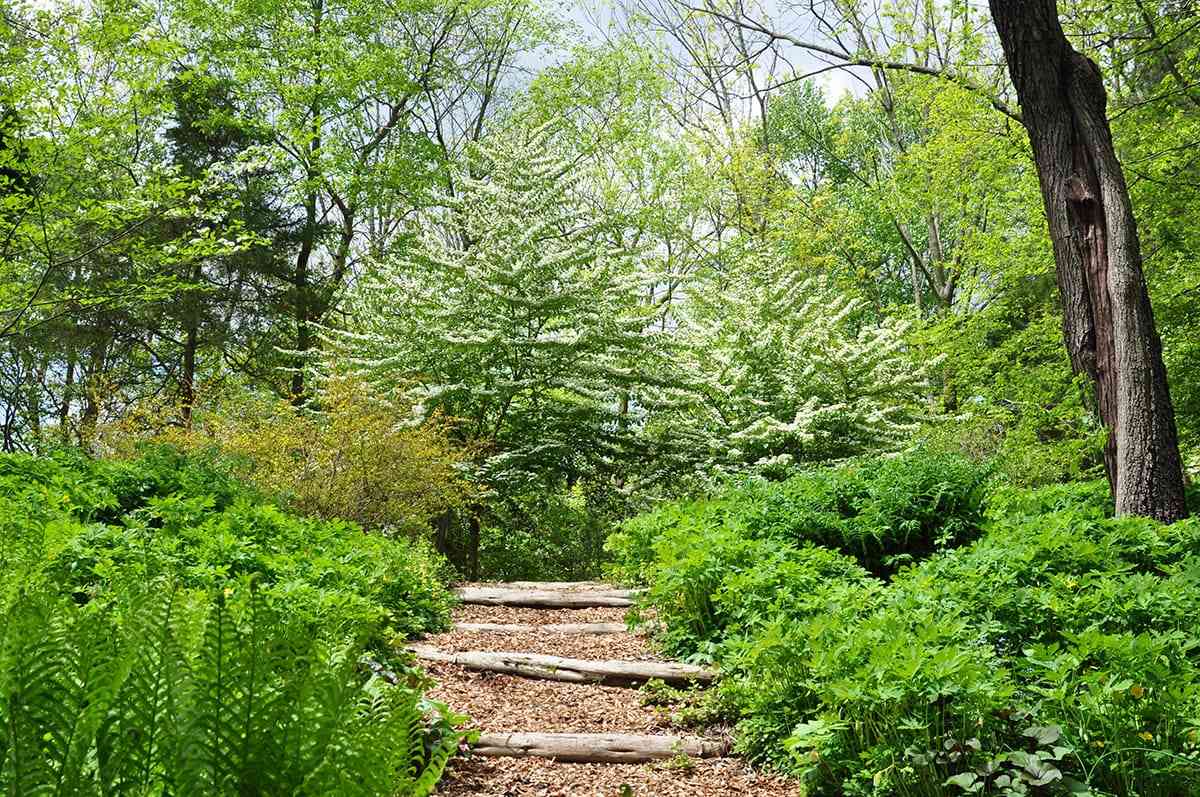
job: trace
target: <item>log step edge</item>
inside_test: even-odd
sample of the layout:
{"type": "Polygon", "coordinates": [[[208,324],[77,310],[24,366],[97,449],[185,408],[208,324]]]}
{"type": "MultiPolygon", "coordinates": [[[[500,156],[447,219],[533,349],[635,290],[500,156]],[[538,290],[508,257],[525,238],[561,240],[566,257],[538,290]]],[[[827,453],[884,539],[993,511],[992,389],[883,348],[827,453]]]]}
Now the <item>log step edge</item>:
{"type": "Polygon", "coordinates": [[[674,662],[575,659],[541,654],[510,652],[478,651],[446,652],[429,645],[411,644],[405,647],[419,660],[453,664],[472,670],[520,676],[529,678],[626,687],[633,687],[655,679],[671,684],[704,686],[716,679],[715,671],[696,666],[674,662]]]}
{"type": "Polygon", "coordinates": [[[607,623],[601,622],[591,623],[519,624],[509,624],[478,622],[459,622],[454,625],[455,630],[467,632],[482,632],[504,634],[533,633],[574,634],[608,634],[629,633],[628,627],[621,623],[607,623]]]}
{"type": "Polygon", "coordinates": [[[602,607],[624,608],[633,606],[636,590],[548,590],[508,589],[485,587],[459,587],[452,590],[459,601],[466,604],[492,606],[508,606],[559,609],[602,607]]]}
{"type": "Polygon", "coordinates": [[[596,734],[574,733],[483,733],[471,747],[473,754],[488,757],[540,757],[568,763],[641,763],[684,756],[691,758],[710,758],[723,757],[729,753],[729,746],[727,742],[680,736],[600,733],[596,734]]]}

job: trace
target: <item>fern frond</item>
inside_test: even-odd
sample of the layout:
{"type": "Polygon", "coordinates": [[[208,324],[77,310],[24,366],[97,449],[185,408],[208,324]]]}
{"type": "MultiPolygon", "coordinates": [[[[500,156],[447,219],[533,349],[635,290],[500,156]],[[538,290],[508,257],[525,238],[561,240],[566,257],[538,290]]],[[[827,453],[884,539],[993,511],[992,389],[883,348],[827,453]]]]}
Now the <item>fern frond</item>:
{"type": "Polygon", "coordinates": [[[192,658],[192,681],[185,700],[186,709],[180,735],[181,778],[179,784],[180,794],[219,794],[231,789],[236,780],[233,774],[237,767],[231,752],[236,742],[235,720],[232,716],[236,675],[236,652],[239,641],[235,621],[222,595],[218,595],[215,604],[206,617],[203,636],[199,649],[192,658]]]}
{"type": "Polygon", "coordinates": [[[99,792],[94,752],[98,733],[116,698],[128,669],[122,667],[111,619],[96,613],[86,614],[71,607],[56,615],[56,633],[63,634],[69,665],[57,687],[65,715],[71,718],[70,727],[51,737],[54,746],[51,753],[56,770],[55,794],[64,797],[99,792]]]}
{"type": "Polygon", "coordinates": [[[179,596],[176,587],[170,586],[134,599],[134,611],[128,619],[122,641],[129,653],[128,670],[109,714],[100,728],[97,749],[101,780],[107,793],[143,793],[164,787],[177,770],[174,765],[178,749],[178,695],[187,689],[188,674],[187,662],[177,636],[176,613],[179,596]]]}
{"type": "Polygon", "coordinates": [[[57,635],[44,633],[51,623],[53,604],[47,599],[25,595],[17,598],[6,615],[1,677],[4,726],[2,730],[4,757],[0,762],[0,784],[9,794],[30,795],[51,793],[55,777],[45,740],[46,728],[51,727],[59,734],[68,722],[60,713],[54,686],[66,666],[57,635]]]}

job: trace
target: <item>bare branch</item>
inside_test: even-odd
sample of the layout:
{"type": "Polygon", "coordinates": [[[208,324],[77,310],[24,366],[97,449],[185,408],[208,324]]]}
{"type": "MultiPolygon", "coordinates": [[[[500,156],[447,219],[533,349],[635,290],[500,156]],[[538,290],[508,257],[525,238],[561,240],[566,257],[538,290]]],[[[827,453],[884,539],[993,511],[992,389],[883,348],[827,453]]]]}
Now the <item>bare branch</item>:
{"type": "Polygon", "coordinates": [[[774,29],[748,17],[736,17],[714,9],[689,5],[679,0],[675,0],[683,7],[696,13],[706,14],[744,29],[766,36],[775,41],[780,41],[815,54],[834,59],[838,62],[829,66],[846,69],[857,67],[907,72],[934,77],[954,83],[985,98],[994,109],[1017,122],[1023,123],[1020,113],[1002,100],[993,92],[975,81],[948,67],[937,67],[914,63],[887,60],[883,58],[857,56],[843,49],[837,49],[802,39],[774,29]]]}

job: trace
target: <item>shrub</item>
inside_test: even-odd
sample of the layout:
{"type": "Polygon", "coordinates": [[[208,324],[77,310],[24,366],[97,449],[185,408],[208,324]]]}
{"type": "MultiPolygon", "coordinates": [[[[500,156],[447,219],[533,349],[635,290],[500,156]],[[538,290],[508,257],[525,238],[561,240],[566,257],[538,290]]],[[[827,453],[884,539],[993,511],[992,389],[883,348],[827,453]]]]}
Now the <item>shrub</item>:
{"type": "Polygon", "coordinates": [[[961,456],[932,453],[919,449],[905,455],[862,466],[868,484],[866,497],[859,506],[859,512],[844,543],[845,547],[858,549],[855,553],[867,568],[877,572],[893,569],[900,563],[922,558],[936,551],[956,547],[976,538],[982,524],[988,469],[961,456]]]}
{"type": "Polygon", "coordinates": [[[730,634],[753,634],[761,625],[777,617],[796,619],[826,610],[825,585],[829,582],[850,582],[867,591],[872,587],[867,573],[850,558],[822,548],[746,538],[733,529],[719,528],[696,533],[688,529],[674,529],[658,541],[656,564],[646,599],[653,605],[662,628],[658,640],[670,653],[700,660],[710,660],[730,634]]]}
{"type": "Polygon", "coordinates": [[[254,575],[267,602],[326,634],[348,636],[369,632],[380,646],[394,635],[406,636],[442,628],[447,623],[451,598],[444,586],[446,565],[425,543],[364,532],[351,523],[299,517],[266,502],[203,459],[190,458],[170,449],[154,449],[134,461],[92,461],[65,455],[53,461],[18,455],[0,457],[0,492],[22,520],[3,528],[14,543],[19,536],[30,548],[24,556],[60,590],[82,602],[117,597],[125,586],[166,576],[186,587],[221,589],[228,580],[254,575]]]}
{"type": "Polygon", "coordinates": [[[524,580],[570,581],[591,579],[599,574],[604,554],[603,548],[607,526],[603,510],[589,504],[589,497],[579,486],[572,489],[559,491],[548,489],[515,496],[505,496],[494,502],[482,524],[479,557],[482,579],[503,581],[524,580]]]}
{"type": "Polygon", "coordinates": [[[743,537],[826,546],[856,557],[862,566],[879,575],[889,574],[901,565],[969,541],[977,535],[984,516],[987,469],[958,455],[930,454],[919,449],[896,457],[865,461],[836,468],[803,472],[783,482],[748,480],[734,484],[712,497],[666,504],[626,522],[606,545],[614,560],[610,570],[616,577],[636,582],[646,579],[656,557],[655,542],[671,530],[701,534],[716,528],[726,528],[743,537]]]}
{"type": "Polygon", "coordinates": [[[1008,518],[1035,517],[1046,513],[1069,510],[1086,519],[1099,519],[1113,516],[1113,504],[1110,489],[1106,480],[1097,480],[1050,485],[1032,489],[1022,489],[1005,485],[1000,486],[990,492],[988,502],[988,514],[994,518],[1008,518]]]}
{"type": "Polygon", "coordinates": [[[663,644],[672,652],[714,659],[723,671],[721,703],[738,715],[738,747],[752,759],[797,774],[813,795],[1068,794],[1184,796],[1200,792],[1200,639],[1193,619],[1200,611],[1200,522],[1191,520],[1166,526],[1142,518],[1113,518],[1103,482],[993,492],[986,520],[981,522],[978,471],[965,466],[948,484],[968,486],[951,502],[930,475],[952,471],[936,460],[927,467],[911,461],[906,468],[847,468],[806,474],[780,484],[742,484],[712,498],[663,506],[626,524],[609,542],[622,573],[648,583],[647,601],[664,625],[663,644]],[[933,553],[906,565],[883,557],[916,539],[914,560],[933,541],[933,553]],[[832,547],[892,570],[885,583],[832,547]],[[953,507],[951,524],[935,523],[937,505],[953,507]],[[847,541],[874,540],[870,556],[847,541]],[[907,522],[913,533],[892,530],[907,522]]]}
{"type": "Polygon", "coordinates": [[[876,596],[863,597],[854,587],[844,588],[832,614],[752,635],[726,657],[726,667],[738,674],[729,689],[740,698],[743,716],[741,744],[753,756],[778,763],[807,777],[818,793],[848,792],[865,765],[889,772],[888,781],[900,793],[936,793],[945,779],[983,766],[988,755],[1025,750],[1029,728],[1054,727],[1071,755],[1054,767],[1075,779],[1107,794],[1184,795],[1200,787],[1195,731],[1200,720],[1200,675],[1193,656],[1199,644],[1193,619],[1200,610],[1200,530],[1194,522],[1166,528],[1145,520],[1090,520],[1068,511],[997,526],[973,546],[938,555],[904,572],[876,596]],[[980,749],[953,761],[913,752],[936,751],[973,738],[980,749]]]}
{"type": "Polygon", "coordinates": [[[124,455],[142,455],[147,440],[192,453],[194,461],[203,457],[222,460],[221,465],[239,479],[301,514],[353,521],[370,530],[386,529],[396,533],[427,534],[431,518],[469,504],[472,490],[461,472],[465,454],[450,442],[447,429],[436,418],[417,428],[403,426],[397,413],[352,380],[330,379],[317,409],[295,407],[286,401],[249,395],[216,403],[210,408],[197,412],[191,428],[152,422],[150,434],[132,434],[125,427],[108,430],[109,444],[124,455]]]}
{"type": "Polygon", "coordinates": [[[444,564],[424,545],[363,532],[351,523],[300,518],[266,502],[211,463],[159,448],[134,461],[96,462],[67,451],[50,458],[0,456],[0,789],[6,793],[111,794],[115,793],[428,795],[460,740],[457,718],[420,696],[426,682],[411,677],[393,686],[366,672],[387,672],[376,660],[389,654],[391,637],[443,627],[451,600],[440,578],[444,564]]]}

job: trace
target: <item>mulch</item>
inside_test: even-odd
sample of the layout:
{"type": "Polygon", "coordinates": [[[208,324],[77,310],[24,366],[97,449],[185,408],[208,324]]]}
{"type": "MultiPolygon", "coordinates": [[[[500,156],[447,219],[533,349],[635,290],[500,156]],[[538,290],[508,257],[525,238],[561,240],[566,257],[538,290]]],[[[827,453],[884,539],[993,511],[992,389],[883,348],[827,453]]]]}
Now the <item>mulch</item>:
{"type": "Polygon", "coordinates": [[[598,607],[567,609],[548,609],[500,606],[460,605],[454,610],[454,620],[462,622],[485,622],[507,624],[554,624],[599,622],[624,623],[628,610],[623,608],[607,607],[598,607]]]}
{"type": "MultiPolygon", "coordinates": [[[[799,795],[796,782],[756,771],[737,758],[657,762],[646,764],[568,764],[533,758],[473,758],[468,755],[454,759],[436,794],[446,797],[633,797],[711,797],[741,795],[776,797],[799,795]]],[[[474,672],[453,664],[425,663],[427,671],[439,683],[429,696],[472,718],[472,727],[491,732],[672,733],[695,734],[670,728],[662,712],[642,704],[638,690],[530,679],[492,673],[474,672]]],[[[579,635],[527,632],[516,634],[453,631],[429,637],[425,642],[447,651],[517,651],[589,659],[658,660],[646,637],[635,634],[579,635]]],[[[454,621],[520,624],[623,622],[626,609],[600,608],[554,610],[462,605],[455,610],[454,621]]],[[[707,736],[721,736],[727,731],[714,729],[701,732],[707,736]]]]}
{"type": "Polygon", "coordinates": [[[524,632],[511,633],[460,631],[453,631],[428,637],[424,642],[445,651],[469,651],[510,652],[515,651],[583,659],[659,660],[642,636],[630,634],[575,634],[524,632]]]}
{"type": "Polygon", "coordinates": [[[753,771],[740,759],[716,759],[692,762],[686,769],[672,762],[645,764],[566,764],[538,759],[465,758],[455,760],[437,794],[452,797],[622,797],[622,786],[628,785],[634,797],[797,797],[801,794],[795,783],[753,771]]]}

